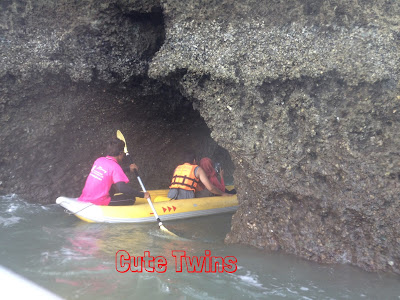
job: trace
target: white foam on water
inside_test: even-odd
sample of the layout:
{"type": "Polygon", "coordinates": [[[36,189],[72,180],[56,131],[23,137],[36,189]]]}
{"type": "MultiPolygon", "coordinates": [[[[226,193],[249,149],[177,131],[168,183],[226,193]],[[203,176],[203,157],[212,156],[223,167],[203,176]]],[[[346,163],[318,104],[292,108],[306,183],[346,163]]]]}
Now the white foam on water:
{"type": "Polygon", "coordinates": [[[52,207],[32,203],[28,203],[15,194],[8,194],[10,195],[0,196],[0,225],[5,227],[14,225],[26,219],[29,219],[32,215],[36,215],[43,211],[49,211],[52,207]]]}
{"type": "Polygon", "coordinates": [[[294,294],[298,294],[298,292],[290,289],[289,287],[286,287],[286,290],[291,293],[294,294]]]}
{"type": "Polygon", "coordinates": [[[7,210],[7,212],[11,213],[17,210],[18,209],[18,205],[12,204],[11,204],[7,210]]]}
{"type": "Polygon", "coordinates": [[[6,195],[0,197],[4,200],[13,200],[19,197],[15,194],[9,194],[7,195],[6,195]]]}
{"type": "Polygon", "coordinates": [[[8,218],[6,217],[0,217],[0,225],[5,226],[3,227],[8,227],[13,225],[19,223],[22,218],[14,216],[8,218]]]}
{"type": "Polygon", "coordinates": [[[238,278],[246,284],[250,286],[256,287],[259,288],[265,289],[262,284],[258,281],[258,276],[256,275],[252,275],[250,271],[248,271],[247,270],[246,275],[236,275],[238,278]]]}
{"type": "Polygon", "coordinates": [[[18,212],[21,207],[24,206],[24,202],[23,202],[14,194],[9,194],[11,195],[1,196],[0,199],[0,226],[7,227],[9,227],[19,223],[22,219],[23,221],[23,216],[18,212]]]}

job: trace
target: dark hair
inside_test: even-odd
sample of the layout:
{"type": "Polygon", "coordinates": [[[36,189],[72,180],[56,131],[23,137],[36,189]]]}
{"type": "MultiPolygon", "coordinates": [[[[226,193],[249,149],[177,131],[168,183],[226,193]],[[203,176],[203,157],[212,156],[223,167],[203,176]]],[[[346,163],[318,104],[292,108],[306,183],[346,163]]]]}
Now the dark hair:
{"type": "Polygon", "coordinates": [[[118,156],[122,151],[123,153],[124,149],[125,143],[121,140],[115,137],[114,136],[107,144],[107,155],[110,156],[118,156]]]}
{"type": "Polygon", "coordinates": [[[196,158],[196,156],[194,152],[192,151],[186,151],[183,155],[183,163],[188,163],[192,164],[193,162],[196,158]]]}

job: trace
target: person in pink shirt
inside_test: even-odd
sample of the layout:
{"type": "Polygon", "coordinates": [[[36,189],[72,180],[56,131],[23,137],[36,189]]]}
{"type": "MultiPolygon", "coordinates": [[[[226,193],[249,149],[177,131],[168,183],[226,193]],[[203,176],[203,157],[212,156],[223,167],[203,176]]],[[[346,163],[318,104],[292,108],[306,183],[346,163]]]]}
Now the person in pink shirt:
{"type": "MultiPolygon", "coordinates": [[[[216,170],[215,170],[213,161],[209,158],[205,157],[200,160],[199,166],[203,169],[206,174],[208,179],[209,179],[210,183],[223,193],[227,193],[231,192],[226,190],[225,186],[224,177],[223,179],[224,172],[221,168],[219,172],[220,176],[220,180],[218,180],[216,170]]],[[[196,197],[205,197],[216,196],[205,188],[204,185],[200,182],[196,190],[196,197]]],[[[234,193],[233,191],[232,194],[234,193]]]]}
{"type": "MultiPolygon", "coordinates": [[[[114,137],[107,145],[107,156],[98,158],[94,163],[87,179],[81,195],[77,200],[84,202],[89,202],[98,205],[120,206],[121,205],[133,205],[135,202],[135,197],[144,197],[149,198],[150,196],[148,192],[144,193],[134,189],[128,184],[129,180],[120,165],[125,155],[124,150],[124,142],[114,137]],[[115,190],[118,194],[114,195],[115,190]]],[[[138,167],[134,164],[130,164],[129,169],[132,173],[138,167]]]]}

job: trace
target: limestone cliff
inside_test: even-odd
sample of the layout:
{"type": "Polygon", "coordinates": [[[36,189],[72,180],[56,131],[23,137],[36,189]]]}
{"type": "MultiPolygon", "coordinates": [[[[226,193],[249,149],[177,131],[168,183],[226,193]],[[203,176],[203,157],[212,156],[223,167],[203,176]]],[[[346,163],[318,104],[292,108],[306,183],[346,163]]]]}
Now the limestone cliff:
{"type": "Polygon", "coordinates": [[[279,249],[320,262],[339,262],[355,264],[369,270],[387,269],[399,273],[400,253],[399,219],[400,173],[400,120],[399,63],[400,59],[399,20],[400,6],[398,2],[372,1],[355,2],[343,1],[203,1],[201,6],[197,1],[190,1],[181,6],[178,1],[165,1],[166,39],[150,65],[149,75],[154,78],[167,78],[179,72],[182,76],[177,83],[187,98],[192,100],[212,131],[211,136],[230,153],[235,165],[235,183],[239,191],[240,208],[233,218],[232,230],[225,240],[230,243],[243,243],[262,248],[279,249]]]}
{"type": "Polygon", "coordinates": [[[350,263],[368,270],[385,270],[400,273],[400,149],[400,89],[399,85],[400,37],[400,3],[396,1],[250,1],[170,1],[82,1],[73,5],[67,1],[3,1],[0,16],[1,47],[0,70],[1,94],[0,104],[2,187],[4,192],[32,193],[41,199],[70,191],[78,191],[89,165],[87,161],[98,156],[101,141],[118,129],[128,132],[139,161],[148,171],[145,180],[159,186],[165,184],[176,159],[171,153],[181,152],[182,144],[196,148],[203,154],[213,152],[230,164],[230,160],[214,141],[228,151],[235,168],[235,184],[239,192],[240,208],[233,218],[232,229],[225,240],[230,243],[243,243],[266,249],[278,249],[320,262],[350,263]],[[150,163],[147,156],[157,157],[150,163]]]}

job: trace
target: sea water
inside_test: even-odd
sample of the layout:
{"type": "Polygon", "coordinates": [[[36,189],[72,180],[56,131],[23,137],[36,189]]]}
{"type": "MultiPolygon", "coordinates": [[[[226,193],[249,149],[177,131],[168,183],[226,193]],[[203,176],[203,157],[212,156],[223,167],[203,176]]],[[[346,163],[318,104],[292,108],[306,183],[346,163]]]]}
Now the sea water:
{"type": "Polygon", "coordinates": [[[104,224],[86,223],[67,213],[58,205],[43,205],[27,203],[15,195],[0,197],[0,264],[5,267],[65,299],[400,299],[400,277],[392,274],[369,273],[348,265],[325,265],[307,261],[285,253],[265,251],[242,245],[225,245],[223,241],[230,228],[232,214],[226,214],[182,220],[164,222],[165,228],[179,236],[174,238],[158,228],[157,223],[143,224],[104,224]],[[133,267],[128,270],[120,265],[121,261],[117,254],[118,250],[135,258],[142,256],[161,257],[165,258],[166,266],[165,271],[155,268],[151,271],[151,263],[141,270],[133,267]],[[209,257],[236,258],[235,269],[224,270],[220,268],[214,272],[206,266],[193,272],[185,263],[187,258],[208,261],[209,257]],[[179,272],[180,260],[176,256],[185,252],[186,258],[182,258],[181,272],[179,272]]]}

